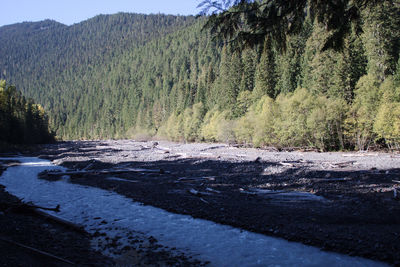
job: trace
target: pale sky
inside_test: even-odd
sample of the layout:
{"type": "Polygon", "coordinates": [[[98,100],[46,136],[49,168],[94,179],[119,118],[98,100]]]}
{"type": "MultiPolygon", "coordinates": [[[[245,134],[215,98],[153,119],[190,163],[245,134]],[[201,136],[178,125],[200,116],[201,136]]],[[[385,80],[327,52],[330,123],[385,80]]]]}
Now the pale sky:
{"type": "Polygon", "coordinates": [[[147,14],[154,13],[189,15],[195,15],[199,13],[201,9],[197,9],[197,5],[202,1],[199,0],[0,0],[1,5],[0,26],[27,21],[40,21],[46,19],[52,19],[67,25],[77,23],[100,14],[112,14],[120,12],[141,13],[147,14]]]}

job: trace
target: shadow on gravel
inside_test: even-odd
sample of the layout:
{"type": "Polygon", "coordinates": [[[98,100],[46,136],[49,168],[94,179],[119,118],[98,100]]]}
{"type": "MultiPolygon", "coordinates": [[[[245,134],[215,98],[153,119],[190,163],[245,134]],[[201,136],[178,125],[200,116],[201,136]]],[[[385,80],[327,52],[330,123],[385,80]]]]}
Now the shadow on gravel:
{"type": "MultiPolygon", "coordinates": [[[[156,206],[175,213],[185,214],[265,234],[282,237],[289,240],[298,241],[326,249],[398,264],[400,260],[400,242],[400,201],[393,199],[393,188],[400,185],[392,180],[398,180],[400,169],[356,171],[346,170],[311,170],[307,165],[293,164],[288,166],[267,162],[245,162],[235,163],[223,161],[191,158],[149,162],[137,162],[133,161],[114,164],[94,160],[66,162],[63,165],[72,171],[69,175],[69,182],[92,186],[114,191],[146,205],[156,206]]],[[[61,174],[42,173],[41,178],[52,180],[61,179],[61,174]]]]}
{"type": "Polygon", "coordinates": [[[67,155],[69,157],[80,157],[83,153],[87,156],[96,156],[101,150],[101,153],[113,153],[121,151],[121,149],[109,148],[107,144],[99,141],[95,142],[96,141],[81,141],[77,142],[69,141],[64,142],[60,142],[56,144],[52,144],[48,146],[45,145],[43,147],[41,151],[40,157],[46,159],[56,159],[63,158],[67,155]],[[52,149],[47,149],[49,147],[52,149]]]}

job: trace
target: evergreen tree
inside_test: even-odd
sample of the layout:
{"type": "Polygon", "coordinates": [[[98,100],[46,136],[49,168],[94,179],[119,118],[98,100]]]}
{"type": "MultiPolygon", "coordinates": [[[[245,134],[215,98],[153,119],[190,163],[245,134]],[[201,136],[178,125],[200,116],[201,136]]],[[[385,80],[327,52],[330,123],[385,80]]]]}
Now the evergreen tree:
{"type": "Polygon", "coordinates": [[[388,75],[393,75],[395,71],[400,49],[400,1],[396,0],[386,0],[381,2],[377,5],[366,9],[363,14],[364,24],[364,30],[363,39],[368,59],[368,73],[375,75],[381,83],[388,75]]]}
{"type": "Polygon", "coordinates": [[[255,79],[254,97],[258,98],[264,95],[268,95],[269,97],[274,98],[278,95],[275,89],[276,83],[276,71],[274,54],[270,38],[266,38],[264,44],[262,53],[260,59],[260,61],[257,67],[255,79]]]}

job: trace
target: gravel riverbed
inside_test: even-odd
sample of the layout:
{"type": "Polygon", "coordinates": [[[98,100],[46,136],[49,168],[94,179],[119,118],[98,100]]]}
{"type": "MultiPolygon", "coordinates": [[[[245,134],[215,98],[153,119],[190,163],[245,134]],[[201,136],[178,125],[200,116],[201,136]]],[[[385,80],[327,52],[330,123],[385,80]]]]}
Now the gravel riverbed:
{"type": "MultiPolygon", "coordinates": [[[[319,247],[325,250],[348,254],[386,262],[395,265],[400,265],[400,202],[396,195],[400,188],[400,155],[392,153],[344,152],[324,153],[296,151],[288,152],[236,147],[225,144],[213,144],[199,143],[185,144],[162,141],[139,142],[131,140],[88,141],[64,142],[44,146],[37,156],[52,160],[54,164],[61,165],[67,168],[69,182],[110,190],[144,204],[158,207],[171,212],[188,215],[247,230],[319,247]]],[[[50,180],[66,179],[62,174],[44,172],[39,177],[50,180]]]]}

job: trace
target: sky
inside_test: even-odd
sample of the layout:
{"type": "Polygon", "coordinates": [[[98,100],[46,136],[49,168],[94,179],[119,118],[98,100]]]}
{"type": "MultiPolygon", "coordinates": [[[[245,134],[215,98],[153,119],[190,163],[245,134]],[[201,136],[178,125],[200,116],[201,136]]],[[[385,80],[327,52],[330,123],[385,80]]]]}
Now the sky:
{"type": "Polygon", "coordinates": [[[189,15],[195,15],[199,13],[201,9],[197,9],[197,5],[202,1],[199,0],[1,0],[1,5],[2,13],[0,17],[0,26],[12,24],[27,21],[40,21],[46,19],[52,19],[67,25],[71,25],[85,20],[100,14],[112,14],[120,12],[141,13],[147,14],[154,13],[189,15]]]}

